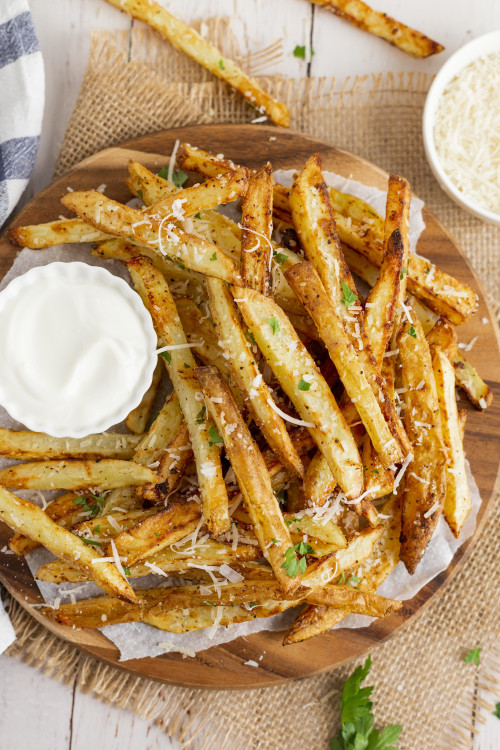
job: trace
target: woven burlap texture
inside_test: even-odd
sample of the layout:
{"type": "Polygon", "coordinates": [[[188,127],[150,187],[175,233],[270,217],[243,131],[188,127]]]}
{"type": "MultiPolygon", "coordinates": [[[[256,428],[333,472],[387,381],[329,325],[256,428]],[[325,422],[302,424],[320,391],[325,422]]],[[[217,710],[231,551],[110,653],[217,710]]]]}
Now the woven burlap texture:
{"type": "MultiPolygon", "coordinates": [[[[479,711],[478,688],[482,680],[492,686],[499,653],[494,649],[500,633],[500,613],[490,605],[500,559],[500,505],[498,501],[482,536],[466,563],[436,602],[406,628],[372,651],[375,712],[379,723],[398,722],[404,726],[401,748],[426,750],[470,748],[477,723],[471,707],[479,711]],[[479,672],[462,661],[465,651],[481,645],[485,656],[479,672]]],[[[8,653],[113,705],[130,709],[146,719],[156,721],[169,735],[178,737],[185,747],[279,749],[287,742],[319,750],[328,746],[328,739],[338,728],[338,693],[352,665],[281,687],[239,692],[203,691],[162,685],[130,675],[85,656],[46,631],[16,603],[9,604],[18,638],[8,653]],[[328,691],[333,691],[330,700],[319,701],[328,691]]],[[[431,175],[425,159],[421,136],[421,119],[424,96],[430,82],[424,75],[374,76],[344,82],[340,88],[333,79],[312,79],[295,82],[279,78],[262,79],[265,86],[290,106],[293,128],[351,151],[390,171],[401,172],[457,239],[478,272],[493,303],[500,279],[500,230],[483,224],[463,212],[447,199],[431,175]]],[[[130,34],[94,34],[90,63],[61,150],[56,173],[61,174],[78,161],[104,147],[158,129],[193,123],[250,122],[256,115],[232,92],[142,28],[130,34]]],[[[210,26],[227,52],[235,54],[234,42],[225,25],[213,20],[210,26]]],[[[269,54],[280,54],[276,44],[269,54]]]]}

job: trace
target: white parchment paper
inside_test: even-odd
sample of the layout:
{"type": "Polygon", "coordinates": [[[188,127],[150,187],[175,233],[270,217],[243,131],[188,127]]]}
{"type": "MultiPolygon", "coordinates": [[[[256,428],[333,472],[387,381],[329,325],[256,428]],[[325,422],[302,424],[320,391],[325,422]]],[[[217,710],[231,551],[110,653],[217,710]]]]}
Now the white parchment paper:
{"type": "MultiPolygon", "coordinates": [[[[284,631],[296,617],[296,609],[268,618],[257,619],[228,627],[221,626],[184,634],[167,633],[142,623],[112,625],[103,627],[102,632],[119,648],[122,661],[148,656],[153,657],[171,650],[181,649],[193,655],[212,646],[263,630],[284,631]]],[[[477,512],[481,503],[478,489],[467,462],[468,478],[472,500],[472,509],[458,541],[453,537],[444,519],[440,517],[435,533],[415,574],[410,576],[401,562],[379,589],[379,593],[389,597],[403,600],[412,598],[423,586],[447,568],[456,551],[475,530],[477,512]]],[[[121,263],[97,258],[89,254],[89,245],[67,245],[39,251],[23,249],[1,284],[0,290],[12,279],[35,266],[57,261],[80,261],[103,267],[130,282],[127,271],[121,263]]],[[[385,213],[386,193],[326,171],[325,176],[327,183],[338,189],[366,200],[380,215],[385,213]]],[[[50,604],[99,595],[103,592],[94,583],[60,585],[37,582],[43,598],[50,604]]],[[[414,252],[419,237],[425,227],[422,215],[423,202],[413,197],[410,210],[410,246],[414,252]]],[[[54,558],[52,554],[41,548],[26,557],[32,573],[54,558]]],[[[337,627],[367,627],[373,618],[349,614],[337,627]]],[[[130,581],[134,588],[149,586],[168,585],[163,577],[154,576],[130,581]]],[[[0,426],[12,429],[22,429],[22,425],[16,422],[0,406],[0,426]]],[[[293,170],[275,172],[275,180],[289,186],[293,178],[293,170]]],[[[40,504],[39,492],[25,491],[18,494],[40,504]]],[[[0,467],[13,462],[0,458],[0,467]]],[[[49,500],[51,493],[44,493],[49,500]]]]}

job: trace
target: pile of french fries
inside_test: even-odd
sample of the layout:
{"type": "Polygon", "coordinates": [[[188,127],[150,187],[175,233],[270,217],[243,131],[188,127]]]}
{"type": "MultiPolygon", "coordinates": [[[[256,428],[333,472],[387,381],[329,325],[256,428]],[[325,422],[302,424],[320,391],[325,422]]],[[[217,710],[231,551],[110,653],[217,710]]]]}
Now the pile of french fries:
{"type": "MultiPolygon", "coordinates": [[[[61,202],[77,217],[11,229],[12,242],[35,249],[91,240],[94,256],[122,261],[154,324],[158,338],[159,367],[141,405],[127,418],[128,435],[106,434],[65,440],[34,433],[0,430],[0,455],[24,461],[0,470],[0,518],[15,531],[9,547],[22,556],[42,544],[59,558],[36,571],[37,579],[54,583],[95,581],[107,595],[43,609],[49,618],[76,628],[139,621],[177,633],[267,617],[299,604],[304,606],[283,640],[288,645],[328,630],[352,612],[384,618],[402,605],[375,593],[400,560],[414,573],[442,514],[457,538],[471,508],[463,446],[465,412],[457,407],[455,385],[464,391],[477,409],[486,409],[491,399],[489,389],[458,348],[456,328],[477,310],[476,292],[408,249],[410,188],[401,176],[389,175],[385,219],[361,200],[326,186],[319,156],[313,154],[297,174],[291,189],[275,183],[270,163],[254,171],[184,143],[177,148],[178,166],[207,180],[184,188],[130,161],[127,184],[138,208],[120,204],[95,190],[66,193],[61,202]],[[8,490],[65,490],[43,510],[8,490]],[[150,415],[166,370],[173,389],[154,419],[150,415]],[[218,211],[218,206],[240,201],[241,219],[237,224],[218,211]],[[154,588],[132,588],[129,580],[155,574],[154,588]],[[365,299],[355,285],[353,273],[370,289],[365,299]],[[181,579],[182,585],[169,586],[168,578],[181,579]]],[[[176,178],[172,163],[165,177],[176,178]]]]}

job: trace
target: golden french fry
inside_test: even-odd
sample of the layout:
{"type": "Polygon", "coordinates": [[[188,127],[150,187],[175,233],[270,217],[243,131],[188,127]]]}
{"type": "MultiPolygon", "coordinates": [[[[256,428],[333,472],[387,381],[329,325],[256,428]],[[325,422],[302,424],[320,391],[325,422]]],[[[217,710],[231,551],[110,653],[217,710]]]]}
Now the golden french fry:
{"type": "Polygon", "coordinates": [[[69,219],[59,220],[41,224],[15,227],[10,230],[9,237],[12,243],[22,247],[27,247],[31,249],[41,249],[53,246],[72,243],[97,242],[109,239],[110,235],[91,226],[83,219],[69,219]]]}
{"type": "Polygon", "coordinates": [[[181,426],[162,456],[159,467],[157,469],[157,478],[156,483],[143,485],[137,492],[143,499],[158,503],[166,502],[169,495],[174,491],[183,475],[185,470],[193,458],[193,453],[189,439],[189,429],[184,421],[181,426]]]}
{"type": "Polygon", "coordinates": [[[101,562],[101,557],[95,549],[57,524],[45,513],[34,504],[15,495],[0,487],[0,519],[17,532],[43,544],[46,548],[62,559],[75,564],[89,575],[95,583],[107,592],[128,602],[136,603],[137,599],[131,587],[118,570],[115,565],[109,562],[101,562]]]}
{"type": "Polygon", "coordinates": [[[170,13],[163,7],[151,0],[106,0],[111,4],[135,18],[145,23],[155,30],[171,43],[175,48],[187,55],[214,75],[223,80],[240,93],[250,104],[266,114],[275,124],[284,127],[290,127],[290,114],[286,105],[276,100],[267,93],[255,79],[246,74],[230,59],[224,56],[217,48],[206,41],[193,29],[170,13]]]}
{"type": "MultiPolygon", "coordinates": [[[[52,521],[66,528],[70,528],[73,523],[75,518],[81,515],[82,511],[82,506],[73,502],[78,498],[75,493],[72,492],[61,495],[48,503],[44,511],[52,521]]],[[[17,533],[9,540],[9,547],[17,556],[23,556],[40,547],[41,543],[39,541],[31,539],[21,534],[17,533]]]]}
{"type": "Polygon", "coordinates": [[[122,510],[113,510],[101,516],[94,517],[81,521],[73,526],[72,531],[82,537],[100,540],[108,540],[114,538],[120,533],[136,526],[146,519],[158,513],[158,509],[131,508],[122,510]]]}
{"type": "Polygon", "coordinates": [[[216,369],[212,367],[205,367],[196,369],[196,375],[203,391],[209,413],[214,421],[224,446],[245,501],[262,553],[272,567],[277,580],[285,596],[294,591],[300,583],[301,576],[290,577],[285,566],[286,553],[293,548],[289,532],[285,524],[276,498],[273,492],[265,462],[234,402],[229,388],[216,369]]]}
{"type": "Polygon", "coordinates": [[[116,433],[106,433],[91,435],[81,439],[69,438],[56,438],[43,433],[24,431],[16,431],[0,428],[0,455],[12,459],[35,461],[39,460],[66,459],[74,458],[83,459],[110,458],[115,459],[131,459],[143,435],[127,435],[116,433]]]}
{"type": "Polygon", "coordinates": [[[110,489],[132,485],[139,485],[156,480],[152,470],[135,462],[110,459],[91,461],[80,460],[42,461],[15,465],[0,470],[0,485],[13,489],[32,489],[47,490],[64,489],[68,490],[93,488],[110,489]]]}
{"type": "Polygon", "coordinates": [[[152,381],[150,386],[144,395],[139,405],[129,413],[125,420],[125,423],[130,432],[138,434],[144,433],[146,426],[161,380],[164,369],[158,360],[153,376],[152,381]]]}
{"type": "Polygon", "coordinates": [[[412,445],[413,457],[405,473],[405,485],[402,498],[402,541],[400,557],[410,573],[414,572],[432,536],[444,504],[446,489],[445,466],[445,450],[442,434],[439,404],[429,347],[422,328],[415,314],[410,309],[411,325],[408,320],[402,325],[397,341],[401,363],[401,378],[405,390],[403,397],[405,408],[403,413],[405,426],[412,445]]]}
{"type": "Polygon", "coordinates": [[[285,392],[294,405],[328,463],[333,474],[341,488],[351,500],[361,495],[363,485],[362,468],[358,450],[352,435],[330,389],[281,308],[271,299],[251,289],[235,288],[233,294],[239,308],[259,347],[285,392]]]}
{"type": "Polygon", "coordinates": [[[252,288],[263,294],[270,294],[270,280],[272,249],[271,241],[272,225],[273,178],[271,164],[267,163],[250,178],[246,195],[242,203],[242,213],[241,268],[244,285],[252,288]]]}
{"type": "Polygon", "coordinates": [[[446,488],[443,512],[446,520],[454,536],[458,538],[462,527],[471,510],[471,501],[466,473],[464,452],[455,393],[455,377],[453,368],[444,352],[436,347],[433,352],[432,362],[441,417],[441,425],[446,455],[446,488]]]}
{"type": "Polygon", "coordinates": [[[208,275],[219,277],[231,283],[238,283],[240,278],[239,271],[233,260],[213,244],[181,230],[171,220],[165,225],[165,219],[160,221],[140,211],[111,200],[96,191],[75,191],[66,195],[61,199],[64,205],[74,211],[91,225],[104,230],[115,236],[126,236],[139,246],[144,246],[158,254],[167,256],[174,262],[195,271],[208,275]]]}
{"type": "Polygon", "coordinates": [[[302,492],[302,500],[301,504],[305,509],[309,506],[323,506],[328,498],[333,492],[338,485],[331,472],[328,465],[324,460],[321,452],[317,451],[313,457],[306,470],[304,477],[302,492]]]}
{"type": "Polygon", "coordinates": [[[239,314],[226,284],[215,279],[207,279],[210,307],[216,328],[218,340],[222,347],[233,378],[246,399],[256,421],[270,447],[280,459],[284,466],[299,475],[303,475],[303,465],[294,447],[283,420],[271,406],[272,395],[260,372],[248,338],[243,329],[239,314]]]}
{"type": "Polygon", "coordinates": [[[424,58],[443,51],[444,47],[422,33],[407,26],[384,13],[374,10],[362,0],[310,0],[316,4],[322,6],[336,15],[363,30],[380,37],[409,55],[418,58],[424,58]]]}
{"type": "Polygon", "coordinates": [[[190,440],[195,457],[199,485],[203,506],[203,511],[207,525],[213,535],[219,535],[230,528],[227,493],[223,477],[218,446],[210,438],[211,425],[207,420],[199,394],[198,382],[194,374],[196,363],[187,344],[186,338],[173,300],[164,277],[154,266],[149,259],[140,257],[131,260],[127,265],[135,286],[152,316],[157,332],[166,345],[174,348],[169,351],[166,365],[184,415],[189,432],[190,440]]]}

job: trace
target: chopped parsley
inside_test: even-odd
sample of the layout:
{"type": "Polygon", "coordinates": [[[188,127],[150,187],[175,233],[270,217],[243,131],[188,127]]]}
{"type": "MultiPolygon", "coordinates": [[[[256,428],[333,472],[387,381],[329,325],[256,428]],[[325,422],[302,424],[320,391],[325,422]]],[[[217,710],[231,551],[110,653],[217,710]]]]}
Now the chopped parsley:
{"type": "Polygon", "coordinates": [[[96,525],[93,529],[93,533],[99,533],[100,531],[100,524],[96,525]]]}
{"type": "Polygon", "coordinates": [[[159,171],[157,176],[163,179],[168,180],[168,170],[166,167],[162,167],[159,171]]]}
{"type": "Polygon", "coordinates": [[[278,540],[274,538],[272,540],[271,538],[271,542],[274,544],[277,544],[278,542],[278,540]]]}
{"type": "Polygon", "coordinates": [[[207,407],[203,406],[197,415],[195,420],[196,424],[201,424],[205,421],[206,415],[206,408],[207,407]]]}
{"type": "Polygon", "coordinates": [[[81,537],[81,539],[85,545],[97,546],[102,547],[102,542],[95,540],[88,539],[83,537],[81,537]]]}
{"type": "Polygon", "coordinates": [[[273,335],[276,335],[280,330],[280,326],[279,322],[276,317],[272,316],[274,317],[269,318],[267,322],[271,327],[273,331],[273,335]]]}
{"type": "Polygon", "coordinates": [[[252,609],[258,606],[257,603],[253,602],[249,602],[249,607],[252,609]]]}
{"type": "MultiPolygon", "coordinates": [[[[293,55],[298,58],[301,59],[305,60],[306,58],[306,46],[304,45],[296,45],[296,46],[293,51],[293,55]]],[[[313,50],[311,48],[310,53],[310,57],[311,57],[315,54],[313,50]]]]}
{"type": "Polygon", "coordinates": [[[500,702],[497,702],[495,708],[496,709],[492,712],[494,716],[496,716],[499,720],[500,718],[500,702]]]}
{"type": "Polygon", "coordinates": [[[379,474],[379,470],[377,469],[372,469],[372,471],[371,469],[372,473],[377,475],[379,474]]]}
{"type": "Polygon", "coordinates": [[[247,330],[247,336],[251,343],[255,345],[256,345],[256,341],[252,333],[248,328],[247,330]]]}
{"type": "Polygon", "coordinates": [[[209,429],[208,432],[210,440],[209,439],[209,444],[210,446],[219,444],[223,443],[223,441],[219,434],[215,426],[215,425],[212,424],[209,429]]]}
{"type": "Polygon", "coordinates": [[[345,574],[343,570],[339,579],[336,583],[336,585],[341,585],[345,583],[345,574]]]}
{"type": "Polygon", "coordinates": [[[280,266],[284,264],[287,259],[287,255],[284,254],[277,251],[273,251],[273,258],[280,266]]]}
{"type": "Polygon", "coordinates": [[[361,582],[361,578],[358,577],[354,575],[351,575],[347,582],[347,586],[351,586],[354,588],[358,588],[357,586],[353,586],[354,583],[358,584],[361,582]]]}
{"type": "Polygon", "coordinates": [[[142,189],[138,189],[137,192],[138,196],[143,200],[143,194],[142,189]]]}
{"type": "Polygon", "coordinates": [[[191,367],[188,363],[184,363],[184,369],[190,369],[191,367]]]}
{"type": "Polygon", "coordinates": [[[201,215],[199,211],[198,213],[195,214],[195,218],[200,219],[201,219],[201,215]]]}
{"type": "Polygon", "coordinates": [[[154,536],[157,537],[161,536],[160,535],[160,532],[154,532],[154,536]]]}
{"type": "Polygon", "coordinates": [[[181,188],[188,179],[188,175],[183,170],[173,171],[172,177],[172,181],[176,187],[181,188]]]}
{"type": "Polygon", "coordinates": [[[308,544],[301,542],[288,548],[285,553],[285,561],[281,567],[285,569],[288,576],[292,578],[296,577],[300,571],[303,575],[306,571],[307,565],[306,555],[314,552],[313,548],[308,544]]]}
{"type": "Polygon", "coordinates": [[[357,296],[349,287],[343,280],[341,284],[342,291],[344,296],[340,302],[347,307],[349,307],[356,302],[357,296]]]}
{"type": "Polygon", "coordinates": [[[91,494],[89,496],[96,501],[94,504],[88,504],[88,497],[84,495],[79,496],[73,500],[73,504],[77,505],[81,505],[83,511],[91,514],[91,518],[97,516],[105,501],[104,497],[91,494]]]}
{"type": "Polygon", "coordinates": [[[210,258],[210,259],[208,260],[213,261],[217,260],[217,254],[215,251],[210,258]]]}
{"type": "Polygon", "coordinates": [[[411,326],[408,331],[408,335],[409,335],[415,339],[417,338],[417,334],[415,329],[414,326],[411,326]]]}
{"type": "Polygon", "coordinates": [[[123,566],[123,569],[126,576],[130,576],[131,574],[130,568],[126,566],[123,566]]]}
{"type": "Polygon", "coordinates": [[[284,502],[286,498],[286,496],[285,489],[283,488],[276,493],[275,493],[277,498],[280,502],[284,502]]]}
{"type": "Polygon", "coordinates": [[[212,603],[207,601],[203,601],[202,604],[208,606],[215,607],[216,605],[212,603]]]}
{"type": "Polygon", "coordinates": [[[403,280],[405,275],[408,274],[408,270],[407,268],[403,266],[403,267],[400,274],[400,280],[403,280]]]}
{"type": "Polygon", "coordinates": [[[219,68],[222,70],[226,69],[225,68],[223,59],[219,59],[218,64],[219,68]]]}
{"type": "Polygon", "coordinates": [[[361,687],[361,683],[367,676],[371,667],[371,657],[369,656],[364,665],[356,668],[352,674],[346,681],[343,688],[340,705],[341,713],[341,729],[338,736],[330,740],[330,750],[397,750],[397,744],[402,729],[401,725],[388,725],[381,730],[373,729],[374,717],[372,712],[373,704],[370,698],[374,686],[361,687]]]}
{"type": "Polygon", "coordinates": [[[186,268],[184,264],[180,261],[178,259],[174,258],[173,260],[178,266],[180,268],[183,270],[186,270],[186,268]]]}
{"type": "Polygon", "coordinates": [[[171,355],[169,351],[163,351],[165,352],[161,352],[161,355],[170,365],[171,361],[171,355]]]}
{"type": "Polygon", "coordinates": [[[298,389],[301,391],[308,391],[310,388],[310,383],[301,378],[300,382],[299,380],[298,389]]]}
{"type": "Polygon", "coordinates": [[[468,652],[464,658],[464,663],[472,663],[476,666],[480,666],[480,658],[481,650],[480,646],[479,648],[473,649],[468,652]]]}

